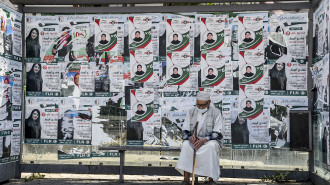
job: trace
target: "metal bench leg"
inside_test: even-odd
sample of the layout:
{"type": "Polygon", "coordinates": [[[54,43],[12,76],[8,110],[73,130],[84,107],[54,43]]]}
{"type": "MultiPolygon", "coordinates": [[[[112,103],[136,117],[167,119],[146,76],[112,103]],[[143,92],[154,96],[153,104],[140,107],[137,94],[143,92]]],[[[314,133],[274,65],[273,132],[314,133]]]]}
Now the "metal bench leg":
{"type": "Polygon", "coordinates": [[[121,150],[119,151],[120,155],[120,177],[119,181],[120,183],[124,183],[124,173],[125,157],[125,150],[121,150]]]}

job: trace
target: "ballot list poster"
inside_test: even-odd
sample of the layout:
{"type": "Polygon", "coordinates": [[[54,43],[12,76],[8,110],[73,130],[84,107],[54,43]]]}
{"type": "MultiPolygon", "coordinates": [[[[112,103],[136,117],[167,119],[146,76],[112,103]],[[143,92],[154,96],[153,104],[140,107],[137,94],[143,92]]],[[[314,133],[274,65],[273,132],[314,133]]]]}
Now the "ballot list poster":
{"type": "Polygon", "coordinates": [[[59,32],[61,32],[59,26],[59,16],[26,16],[26,29],[25,33],[26,33],[25,37],[26,47],[26,62],[44,62],[49,63],[57,61],[57,58],[55,61],[56,53],[56,43],[60,42],[61,38],[58,37],[59,32]]]}
{"type": "Polygon", "coordinates": [[[306,95],[307,91],[277,91],[270,90],[272,91],[265,91],[265,111],[267,108],[270,113],[270,120],[269,118],[270,125],[269,134],[271,137],[271,147],[278,148],[289,148],[290,136],[290,110],[308,110],[308,100],[306,95]]]}
{"type": "Polygon", "coordinates": [[[201,81],[202,87],[207,87],[211,86],[219,88],[225,81],[225,64],[229,57],[224,55],[221,53],[216,51],[212,51],[205,54],[203,52],[201,55],[201,81]]]}
{"type": "Polygon", "coordinates": [[[225,47],[226,49],[225,40],[225,29],[229,22],[228,17],[228,15],[215,15],[211,17],[203,17],[205,16],[200,17],[200,23],[201,21],[200,28],[200,49],[202,53],[206,53],[209,51],[219,51],[224,50],[225,47]]]}
{"type": "Polygon", "coordinates": [[[318,48],[315,50],[317,56],[324,56],[324,54],[328,53],[328,35],[329,37],[328,33],[329,13],[328,11],[329,7],[329,1],[327,0],[323,0],[325,1],[322,1],[318,8],[314,13],[314,28],[313,30],[315,39],[317,39],[317,45],[314,47],[318,48]]]}
{"type": "Polygon", "coordinates": [[[24,129],[25,137],[25,143],[32,144],[58,144],[57,137],[58,117],[59,103],[57,98],[49,97],[26,97],[25,121],[25,125],[24,129]]]}
{"type": "Polygon", "coordinates": [[[190,52],[173,52],[171,53],[167,53],[166,66],[166,74],[167,76],[166,81],[167,85],[181,85],[183,86],[190,83],[190,56],[191,58],[190,52]]]}
{"type": "Polygon", "coordinates": [[[262,50],[246,50],[244,51],[240,51],[239,60],[239,82],[240,86],[245,85],[251,84],[255,84],[264,85],[264,51],[262,50]]]}
{"type": "Polygon", "coordinates": [[[94,23],[95,42],[94,40],[95,51],[97,54],[102,56],[104,51],[110,54],[110,61],[117,61],[119,56],[118,41],[117,37],[118,33],[118,19],[112,18],[114,19],[96,18],[94,20],[95,25],[94,23]]]}
{"type": "Polygon", "coordinates": [[[264,49],[263,36],[263,15],[254,14],[252,15],[239,15],[238,18],[238,26],[237,37],[239,49],[241,51],[253,49],[264,49]]]}
{"type": "Polygon", "coordinates": [[[130,50],[143,49],[143,48],[148,49],[152,49],[152,17],[150,16],[138,15],[140,16],[129,16],[128,19],[129,47],[130,50]]]}
{"type": "Polygon", "coordinates": [[[153,50],[151,49],[140,49],[138,50],[130,50],[130,54],[131,80],[133,82],[153,82],[155,81],[154,74],[154,59],[153,50]]]}

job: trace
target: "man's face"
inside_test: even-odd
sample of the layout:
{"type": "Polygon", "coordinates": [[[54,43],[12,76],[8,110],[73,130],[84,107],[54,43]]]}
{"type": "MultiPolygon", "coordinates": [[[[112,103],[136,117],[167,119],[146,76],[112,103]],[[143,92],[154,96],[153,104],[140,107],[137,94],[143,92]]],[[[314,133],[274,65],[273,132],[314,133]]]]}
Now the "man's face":
{"type": "Polygon", "coordinates": [[[102,41],[105,41],[106,40],[106,36],[104,35],[102,35],[101,38],[102,41]]]}
{"type": "Polygon", "coordinates": [[[140,33],[136,32],[138,33],[135,33],[135,37],[138,38],[140,38],[140,33]]]}
{"type": "Polygon", "coordinates": [[[276,68],[278,71],[282,70],[284,66],[283,65],[282,63],[278,63],[276,68]]]}
{"type": "Polygon", "coordinates": [[[38,73],[40,70],[40,69],[39,65],[35,65],[33,69],[34,71],[34,73],[38,73]]]}
{"type": "Polygon", "coordinates": [[[137,68],[137,71],[141,71],[142,69],[141,65],[140,67],[139,65],[137,68]]]}
{"type": "Polygon", "coordinates": [[[178,74],[178,69],[173,69],[173,74],[178,74]]]}
{"type": "Polygon", "coordinates": [[[137,108],[140,112],[142,110],[142,106],[140,105],[139,104],[137,108]]]}
{"type": "Polygon", "coordinates": [[[249,68],[246,68],[246,72],[249,73],[251,73],[251,68],[247,67],[249,68]]]}
{"type": "Polygon", "coordinates": [[[212,40],[213,36],[210,34],[208,34],[207,38],[208,40],[212,40]]]}
{"type": "Polygon", "coordinates": [[[38,119],[39,115],[37,111],[34,111],[32,115],[32,119],[35,121],[38,119]]]}
{"type": "Polygon", "coordinates": [[[251,107],[251,102],[246,102],[246,107],[249,107],[247,108],[251,107]]]}
{"type": "Polygon", "coordinates": [[[211,75],[213,75],[213,70],[208,70],[208,74],[211,75]]]}
{"type": "Polygon", "coordinates": [[[174,35],[173,38],[174,41],[177,41],[178,40],[178,36],[176,35],[174,35]]]}
{"type": "Polygon", "coordinates": [[[202,109],[204,109],[208,107],[210,103],[210,101],[200,100],[198,100],[196,101],[197,105],[196,103],[197,108],[202,109]]]}
{"type": "Polygon", "coordinates": [[[251,35],[249,34],[251,33],[246,33],[245,36],[245,38],[249,39],[251,35]]]}

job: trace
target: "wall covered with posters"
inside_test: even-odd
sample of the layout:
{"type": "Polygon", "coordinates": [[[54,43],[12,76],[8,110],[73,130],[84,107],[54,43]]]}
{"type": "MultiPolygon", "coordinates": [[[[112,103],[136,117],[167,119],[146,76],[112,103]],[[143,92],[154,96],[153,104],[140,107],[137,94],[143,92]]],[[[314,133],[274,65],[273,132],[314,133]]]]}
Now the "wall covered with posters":
{"type": "Polygon", "coordinates": [[[317,9],[314,14],[313,43],[313,64],[310,70],[312,74],[313,80],[313,90],[314,94],[313,98],[313,119],[314,129],[313,127],[314,135],[314,148],[315,166],[315,170],[319,171],[319,175],[326,176],[329,171],[330,173],[330,139],[329,130],[330,132],[329,123],[329,32],[329,21],[330,17],[329,6],[329,0],[323,0],[319,5],[317,9]]]}
{"type": "MultiPolygon", "coordinates": [[[[186,14],[68,15],[46,16],[26,16],[25,44],[26,48],[26,86],[24,140],[24,144],[45,144],[58,146],[58,159],[86,158],[108,156],[91,146],[113,145],[167,146],[180,147],[182,143],[181,132],[187,111],[195,105],[196,96],[199,91],[208,91],[211,95],[212,105],[220,110],[224,119],[222,131],[226,146],[236,150],[248,149],[253,150],[268,150],[272,148],[289,148],[290,110],[308,110],[307,87],[307,53],[308,13],[284,12],[277,13],[263,12],[252,13],[202,14],[197,13],[186,14]]],[[[321,98],[327,98],[322,93],[321,98]]]]}
{"type": "Polygon", "coordinates": [[[22,96],[23,89],[22,85],[23,80],[22,73],[22,30],[21,26],[22,18],[22,14],[10,9],[0,3],[0,20],[1,18],[0,27],[0,164],[9,163],[19,161],[19,157],[21,153],[21,139],[22,117],[22,96]]]}

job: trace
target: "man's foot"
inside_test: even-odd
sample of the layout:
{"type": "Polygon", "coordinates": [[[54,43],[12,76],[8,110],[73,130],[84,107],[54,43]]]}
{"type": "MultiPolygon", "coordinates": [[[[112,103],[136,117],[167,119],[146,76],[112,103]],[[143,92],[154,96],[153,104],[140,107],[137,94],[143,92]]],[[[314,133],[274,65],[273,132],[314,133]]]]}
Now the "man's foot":
{"type": "Polygon", "coordinates": [[[216,182],[212,181],[209,181],[208,185],[216,185],[216,182]]]}
{"type": "Polygon", "coordinates": [[[188,181],[182,181],[181,185],[190,185],[190,182],[188,181]]]}

